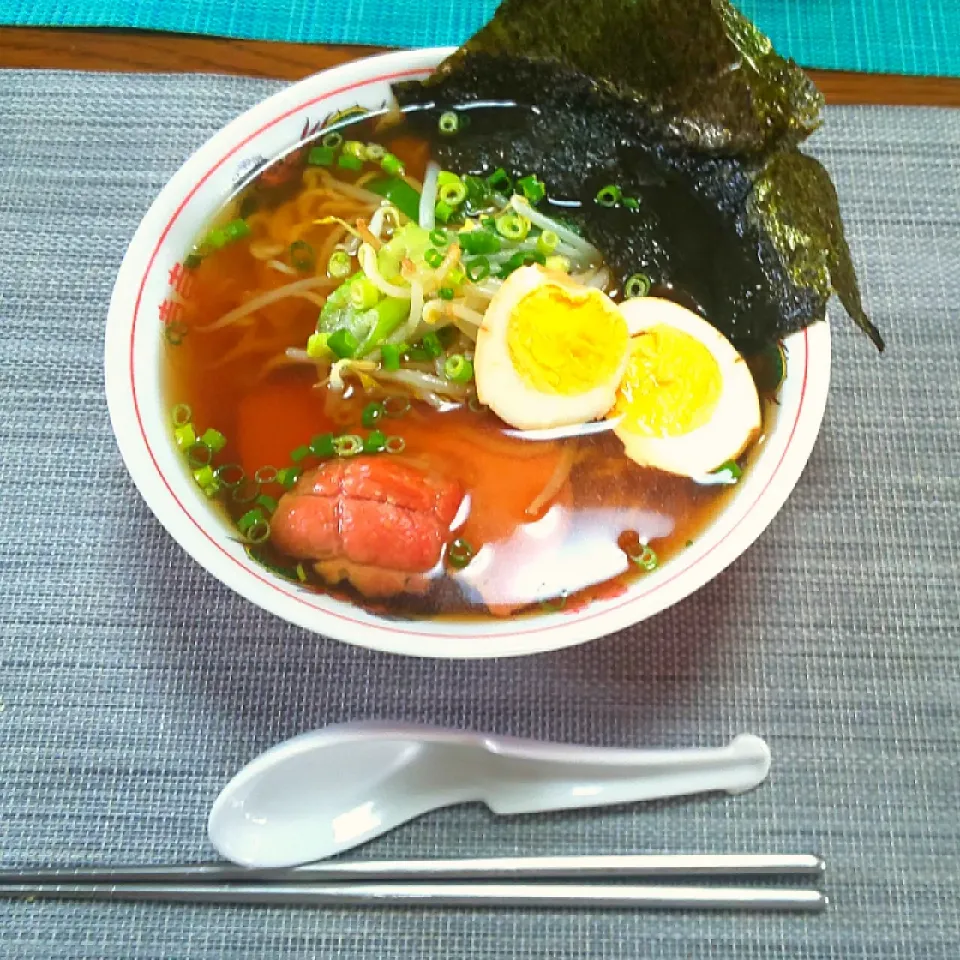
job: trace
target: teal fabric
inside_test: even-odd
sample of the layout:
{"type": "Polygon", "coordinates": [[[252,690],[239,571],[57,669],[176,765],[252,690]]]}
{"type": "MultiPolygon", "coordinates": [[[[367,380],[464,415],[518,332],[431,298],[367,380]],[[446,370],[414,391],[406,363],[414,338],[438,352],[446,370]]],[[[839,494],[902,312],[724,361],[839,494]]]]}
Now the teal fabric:
{"type": "MultiPolygon", "coordinates": [[[[198,34],[302,42],[321,42],[406,47],[458,44],[486,21],[497,6],[497,0],[275,0],[0,0],[0,24],[137,28],[198,34]]],[[[808,67],[925,75],[960,76],[960,0],[739,0],[739,7],[770,36],[780,51],[808,67]]]]}

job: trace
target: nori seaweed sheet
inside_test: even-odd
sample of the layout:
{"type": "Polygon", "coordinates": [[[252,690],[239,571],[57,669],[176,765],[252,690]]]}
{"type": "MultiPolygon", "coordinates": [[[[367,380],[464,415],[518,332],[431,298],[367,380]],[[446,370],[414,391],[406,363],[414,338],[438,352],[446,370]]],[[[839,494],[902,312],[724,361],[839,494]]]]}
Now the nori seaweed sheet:
{"type": "Polygon", "coordinates": [[[414,130],[431,141],[440,165],[464,173],[489,174],[499,166],[516,176],[535,172],[547,185],[551,200],[565,201],[562,211],[601,252],[621,281],[636,271],[648,274],[658,290],[698,310],[744,352],[752,351],[824,317],[827,299],[836,291],[848,312],[882,350],[883,341],[863,311],[832,182],[823,167],[796,147],[819,124],[820,96],[799,68],[776,55],[767,39],[724,0],[505,0],[492,21],[424,81],[396,85],[395,94],[414,130]],[[638,209],[606,208],[593,201],[599,188],[612,183],[640,201],[638,209]],[[438,135],[438,115],[455,108],[468,120],[453,138],[438,135]]]}

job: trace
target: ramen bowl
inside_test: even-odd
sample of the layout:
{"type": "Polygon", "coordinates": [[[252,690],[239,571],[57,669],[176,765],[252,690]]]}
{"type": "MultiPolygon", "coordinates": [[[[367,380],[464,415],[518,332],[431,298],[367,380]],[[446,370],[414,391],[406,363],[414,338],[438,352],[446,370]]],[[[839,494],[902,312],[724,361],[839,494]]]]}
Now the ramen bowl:
{"type": "Polygon", "coordinates": [[[435,658],[481,658],[526,655],[563,648],[614,633],[645,620],[695,592],[741,555],[770,523],[798,481],[818,435],[827,396],[830,364],[830,333],[826,322],[817,323],[783,341],[788,364],[776,407],[767,421],[765,436],[735,492],[704,533],[692,545],[648,575],[629,584],[619,595],[595,600],[584,607],[517,617],[406,619],[382,615],[272,575],[251,558],[224,518],[200,491],[174,443],[162,383],[163,328],[175,313],[182,280],[181,262],[200,231],[263,159],[284,155],[302,140],[303,133],[333,112],[358,105],[375,111],[388,103],[391,83],[426,76],[450,50],[430,49],[370,57],[322,73],[282,90],[227,125],[186,161],[155,200],[132,239],[115,283],[107,326],[105,359],[107,396],[112,423],[124,461],[143,498],[168,533],[213,576],[252,603],[292,623],[323,636],[385,652],[435,658]]]}

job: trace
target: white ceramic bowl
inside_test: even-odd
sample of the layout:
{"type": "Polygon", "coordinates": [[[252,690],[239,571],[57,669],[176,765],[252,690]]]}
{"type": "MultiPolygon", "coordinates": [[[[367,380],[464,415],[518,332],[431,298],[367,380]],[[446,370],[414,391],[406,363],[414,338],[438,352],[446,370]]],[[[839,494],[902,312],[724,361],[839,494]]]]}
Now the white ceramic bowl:
{"type": "Polygon", "coordinates": [[[133,238],[118,275],[109,311],[105,358],[107,395],[112,422],[125,463],[142,495],[165,528],[199,564],[246,599],[291,622],[328,637],[379,650],[426,657],[474,658],[530,654],[570,646],[614,632],[650,617],[696,591],[746,550],[776,514],[796,483],[815,443],[827,397],[830,362],[830,337],[827,323],[819,323],[787,340],[788,370],[774,427],[728,508],[693,546],[617,598],[598,602],[577,613],[559,612],[516,621],[394,622],[275,578],[247,558],[241,546],[230,538],[226,524],[199,492],[173,445],[161,392],[161,318],[174,270],[197,234],[256,161],[283,153],[299,140],[305,125],[351,105],[379,108],[387,99],[391,82],[426,75],[450,50],[430,49],[367,58],[311,77],[274,95],[228,125],[189,158],[156,199],[133,238]]]}

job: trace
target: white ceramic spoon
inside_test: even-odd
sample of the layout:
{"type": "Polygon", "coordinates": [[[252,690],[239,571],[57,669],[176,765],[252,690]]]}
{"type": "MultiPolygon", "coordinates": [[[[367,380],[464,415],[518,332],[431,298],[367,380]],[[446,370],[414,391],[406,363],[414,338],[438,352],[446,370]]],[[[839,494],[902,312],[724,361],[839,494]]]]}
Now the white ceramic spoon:
{"type": "Polygon", "coordinates": [[[293,866],[326,858],[358,845],[428,811],[470,801],[482,801],[497,815],[591,807],[716,791],[743,792],[761,784],[770,769],[770,752],[763,740],[751,735],[739,735],[727,747],[713,749],[643,750],[583,747],[463,732],[424,726],[368,722],[332,726],[295,737],[265,752],[240,771],[223,790],[213,806],[208,825],[209,837],[221,856],[241,865],[264,869],[293,866]]]}

